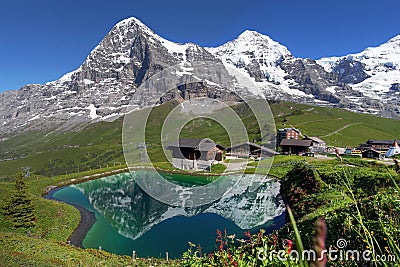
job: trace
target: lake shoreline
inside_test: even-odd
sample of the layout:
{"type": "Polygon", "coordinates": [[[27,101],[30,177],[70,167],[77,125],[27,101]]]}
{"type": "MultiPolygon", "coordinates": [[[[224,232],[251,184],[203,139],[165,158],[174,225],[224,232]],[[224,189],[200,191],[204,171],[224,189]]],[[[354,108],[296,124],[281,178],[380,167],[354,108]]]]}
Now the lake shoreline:
{"type": "Polygon", "coordinates": [[[88,232],[96,222],[96,218],[95,213],[88,210],[82,206],[67,202],[59,200],[53,197],[54,193],[66,187],[65,185],[61,187],[54,188],[47,193],[48,194],[43,196],[44,198],[50,200],[64,203],[72,206],[76,208],[80,213],[80,221],[78,225],[71,234],[68,238],[67,242],[72,245],[76,247],[84,248],[82,243],[84,239],[88,232]]]}
{"type": "MultiPolygon", "coordinates": [[[[119,192],[121,187],[126,194],[132,192],[128,185],[135,182],[126,173],[109,177],[87,183],[80,186],[68,186],[51,191],[50,195],[62,202],[71,203],[82,206],[95,213],[97,220],[92,228],[86,230],[80,237],[85,248],[92,248],[96,249],[100,247],[110,253],[129,256],[134,249],[142,257],[157,257],[168,251],[171,259],[178,259],[187,250],[187,240],[193,240],[204,245],[204,249],[210,252],[214,250],[216,229],[227,229],[228,232],[244,238],[243,232],[249,230],[256,233],[260,226],[269,232],[282,226],[285,220],[285,214],[281,211],[277,212],[277,207],[281,207],[279,198],[264,198],[268,203],[272,201],[273,206],[269,205],[265,207],[274,207],[275,212],[262,212],[267,216],[254,217],[248,208],[243,209],[244,215],[257,219],[258,224],[251,226],[245,226],[239,221],[230,216],[225,216],[215,210],[210,210],[202,214],[204,210],[200,210],[194,214],[189,212],[183,213],[179,212],[173,216],[157,216],[163,214],[168,210],[157,206],[144,214],[146,224],[134,225],[130,223],[124,224],[126,227],[111,229],[110,226],[114,226],[110,221],[104,220],[104,207],[109,207],[108,200],[114,198],[114,192],[119,192]],[[202,234],[194,233],[190,229],[194,226],[204,228],[202,234]],[[147,228],[153,218],[166,218],[159,221],[147,228]],[[148,233],[141,239],[132,238],[137,233],[148,233]],[[91,206],[83,196],[90,196],[92,201],[91,206]],[[114,229],[120,230],[130,235],[122,235],[114,229]],[[104,205],[97,206],[96,200],[100,200],[104,205]],[[109,187],[112,191],[104,190],[100,189],[109,187]],[[170,240],[174,240],[174,245],[168,244],[170,240]],[[93,206],[99,207],[99,210],[93,210],[93,206]],[[177,235],[178,231],[184,235],[177,235]],[[96,194],[89,193],[96,192],[96,194]]],[[[263,194],[275,196],[279,184],[271,181],[264,185],[263,194]]],[[[237,193],[244,196],[244,200],[249,203],[253,202],[254,196],[245,195],[248,184],[242,183],[237,193]]],[[[138,203],[132,214],[136,214],[141,211],[141,203],[149,203],[145,198],[142,202],[138,203]]],[[[112,214],[126,214],[117,209],[117,213],[108,213],[108,218],[113,218],[112,214]]],[[[77,225],[76,223],[65,235],[65,239],[77,225]]],[[[236,198],[233,195],[226,199],[231,201],[236,198]]],[[[79,246],[74,240],[70,240],[74,246],[79,246]]],[[[129,216],[126,222],[133,222],[129,218],[137,218],[129,216]]],[[[225,201],[221,201],[222,206],[225,207],[225,201]]],[[[83,220],[86,214],[81,214],[83,220]]],[[[74,222],[79,221],[76,216],[74,222]]]]}
{"type": "Polygon", "coordinates": [[[53,186],[48,186],[44,189],[45,191],[42,195],[43,198],[53,201],[61,202],[72,206],[76,208],[80,213],[80,220],[78,225],[70,235],[67,240],[68,243],[74,246],[78,247],[83,248],[82,242],[89,231],[96,222],[95,213],[88,210],[84,207],[63,201],[57,199],[53,197],[53,194],[62,189],[68,186],[102,178],[104,177],[121,173],[129,172],[129,168],[124,168],[115,170],[102,172],[97,174],[87,175],[79,178],[75,178],[65,181],[53,186]]]}
{"type": "MultiPolygon", "coordinates": [[[[70,179],[69,181],[65,181],[53,186],[49,186],[45,188],[45,192],[42,197],[49,200],[61,202],[72,206],[76,208],[80,213],[80,220],[78,226],[74,230],[69,237],[67,241],[68,243],[77,247],[83,248],[82,243],[87,234],[92,227],[96,222],[96,217],[94,212],[90,211],[83,207],[75,204],[59,200],[53,197],[53,194],[67,186],[83,183],[92,180],[96,180],[105,177],[117,174],[129,172],[133,170],[154,169],[146,166],[136,166],[138,167],[124,168],[110,171],[106,171],[101,173],[91,175],[87,175],[79,178],[70,179]]],[[[177,170],[171,170],[159,168],[153,168],[157,171],[169,174],[182,174],[194,176],[203,177],[215,176],[222,175],[219,173],[210,173],[188,172],[177,170]]],[[[227,175],[236,174],[239,172],[228,172],[227,175]]]]}

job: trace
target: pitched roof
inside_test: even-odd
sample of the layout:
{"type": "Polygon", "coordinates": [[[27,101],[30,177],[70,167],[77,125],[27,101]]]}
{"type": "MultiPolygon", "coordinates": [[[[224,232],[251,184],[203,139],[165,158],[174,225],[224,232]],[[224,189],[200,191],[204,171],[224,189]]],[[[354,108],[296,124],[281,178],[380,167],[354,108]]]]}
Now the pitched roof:
{"type": "Polygon", "coordinates": [[[263,152],[275,155],[279,154],[277,152],[269,148],[265,147],[261,147],[260,149],[255,150],[255,152],[263,152]]]}
{"type": "Polygon", "coordinates": [[[369,140],[365,143],[372,145],[391,145],[393,144],[393,140],[377,140],[371,139],[369,140]]]}
{"type": "Polygon", "coordinates": [[[300,130],[293,127],[289,127],[291,128],[284,128],[278,129],[278,132],[284,132],[292,130],[296,131],[296,132],[300,133],[300,130]]]}
{"type": "Polygon", "coordinates": [[[179,138],[178,142],[180,147],[194,147],[192,148],[198,147],[198,146],[202,140],[201,138],[179,138]]]}
{"type": "Polygon", "coordinates": [[[207,138],[179,138],[178,143],[173,143],[168,145],[168,147],[172,147],[189,148],[197,149],[201,148],[203,150],[208,150],[216,146],[214,142],[211,140],[207,138]]]}
{"type": "Polygon", "coordinates": [[[263,148],[259,145],[248,141],[243,143],[237,144],[229,148],[226,149],[231,150],[239,147],[246,146],[250,147],[254,147],[258,149],[259,149],[263,148]]]}
{"type": "Polygon", "coordinates": [[[280,144],[280,146],[293,146],[306,147],[310,147],[312,144],[312,140],[306,140],[288,139],[283,139],[280,144]]]}

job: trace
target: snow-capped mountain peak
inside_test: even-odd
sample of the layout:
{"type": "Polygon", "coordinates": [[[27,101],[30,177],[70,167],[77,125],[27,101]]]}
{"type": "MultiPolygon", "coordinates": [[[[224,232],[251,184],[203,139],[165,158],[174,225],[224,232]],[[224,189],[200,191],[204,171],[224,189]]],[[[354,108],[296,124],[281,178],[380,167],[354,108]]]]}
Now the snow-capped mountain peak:
{"type": "Polygon", "coordinates": [[[256,81],[267,81],[275,84],[283,81],[284,74],[279,67],[280,62],[287,58],[292,58],[291,54],[286,47],[273,40],[268,36],[259,33],[255,31],[246,30],[235,39],[221,46],[214,48],[208,48],[206,49],[219,58],[226,64],[230,64],[237,68],[251,70],[253,77],[256,81]]]}
{"type": "MultiPolygon", "coordinates": [[[[170,41],[160,36],[136,18],[128,18],[117,23],[98,45],[90,53],[80,67],[64,75],[58,80],[44,84],[32,84],[24,86],[19,90],[0,93],[0,138],[5,134],[24,129],[52,128],[56,125],[70,130],[72,126],[99,120],[112,120],[122,115],[132,106],[130,102],[139,86],[154,74],[173,66],[184,66],[196,61],[218,63],[223,62],[227,69],[234,69],[254,80],[257,92],[262,92],[266,98],[293,101],[297,101],[322,105],[337,106],[353,110],[388,116],[400,116],[400,35],[394,37],[380,46],[368,48],[359,53],[341,57],[326,58],[316,61],[308,59],[295,58],[285,46],[267,36],[255,31],[246,30],[233,40],[214,48],[204,48],[192,43],[181,44],[170,41]]],[[[183,70],[174,72],[178,76],[191,75],[191,71],[183,70]]],[[[145,101],[155,96],[152,91],[140,97],[145,101]]]]}
{"type": "Polygon", "coordinates": [[[400,46],[400,35],[396,35],[398,36],[395,36],[388,41],[387,43],[397,43],[398,46],[400,46]]]}
{"type": "Polygon", "coordinates": [[[123,115],[130,106],[130,101],[139,86],[152,75],[166,68],[197,60],[202,61],[219,61],[215,57],[203,48],[193,43],[178,44],[161,37],[136,18],[127,18],[116,24],[110,31],[90,53],[80,67],[64,75],[58,80],[41,85],[27,85],[16,91],[0,93],[0,101],[5,104],[0,106],[0,134],[6,132],[17,130],[27,126],[27,121],[33,128],[45,128],[65,124],[71,126],[98,120],[111,120],[123,115]],[[35,99],[34,103],[31,99],[35,99]]]}
{"type": "Polygon", "coordinates": [[[384,103],[392,103],[398,99],[400,79],[400,35],[397,35],[386,42],[376,47],[369,47],[361,52],[341,57],[337,57],[323,58],[317,61],[328,71],[336,72],[342,78],[341,81],[351,84],[353,89],[371,98],[384,103]]]}
{"type": "Polygon", "coordinates": [[[277,57],[284,56],[290,56],[290,53],[286,47],[273,40],[268,36],[251,30],[247,30],[242,33],[235,39],[230,41],[223,45],[215,48],[206,48],[211,52],[215,54],[221,54],[225,53],[236,54],[240,53],[249,54],[253,52],[259,52],[258,56],[262,57],[267,56],[266,58],[271,60],[277,57]]]}
{"type": "Polygon", "coordinates": [[[114,28],[121,28],[128,27],[132,27],[132,25],[136,25],[140,27],[146,31],[150,34],[155,34],[153,30],[151,30],[148,26],[143,23],[138,19],[135,17],[129,17],[127,18],[122,20],[115,25],[114,28]]]}
{"type": "Polygon", "coordinates": [[[129,30],[135,29],[137,30],[139,28],[143,34],[147,35],[149,39],[157,44],[160,43],[167,49],[170,54],[176,56],[181,56],[185,61],[186,59],[185,55],[188,48],[197,48],[198,46],[192,43],[188,43],[182,44],[173,42],[166,39],[157,34],[138,19],[133,17],[121,21],[114,27],[119,29],[123,32],[129,32],[129,30]]]}
{"type": "Polygon", "coordinates": [[[253,30],[245,30],[235,39],[240,40],[248,41],[255,40],[264,40],[267,42],[276,43],[276,42],[272,40],[269,36],[265,35],[253,30]]]}

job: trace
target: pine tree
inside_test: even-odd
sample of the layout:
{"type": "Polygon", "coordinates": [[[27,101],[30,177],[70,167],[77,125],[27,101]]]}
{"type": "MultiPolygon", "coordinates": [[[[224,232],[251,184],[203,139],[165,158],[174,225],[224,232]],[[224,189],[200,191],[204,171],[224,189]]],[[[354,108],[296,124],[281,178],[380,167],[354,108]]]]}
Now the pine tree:
{"type": "Polygon", "coordinates": [[[22,172],[19,172],[16,177],[15,186],[16,192],[11,198],[8,204],[5,208],[5,214],[9,216],[13,223],[14,227],[18,228],[21,227],[27,228],[32,227],[35,225],[36,218],[34,214],[34,207],[29,197],[26,192],[26,184],[24,180],[24,176],[22,172]]]}

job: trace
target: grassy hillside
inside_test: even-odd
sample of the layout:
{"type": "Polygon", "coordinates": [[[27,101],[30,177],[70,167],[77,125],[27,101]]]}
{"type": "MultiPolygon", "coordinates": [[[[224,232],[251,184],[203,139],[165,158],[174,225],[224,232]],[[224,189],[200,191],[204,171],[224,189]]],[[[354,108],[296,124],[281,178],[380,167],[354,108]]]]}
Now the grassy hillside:
{"type": "Polygon", "coordinates": [[[80,218],[79,211],[75,208],[67,204],[59,202],[47,200],[41,196],[47,186],[52,185],[64,185],[81,179],[80,177],[88,175],[94,175],[113,170],[109,168],[73,174],[51,177],[33,176],[25,180],[27,184],[27,192],[35,208],[34,212],[37,219],[35,226],[29,229],[19,228],[14,228],[10,219],[1,212],[4,205],[6,205],[15,191],[13,182],[0,182],[0,219],[0,265],[3,266],[147,266],[151,265],[158,266],[178,266],[177,261],[172,261],[166,262],[160,259],[139,259],[133,261],[131,257],[127,256],[119,256],[103,251],[92,249],[82,249],[67,244],[68,238],[79,222],[80,218]]]}
{"type": "MultiPolygon", "coordinates": [[[[98,122],[67,132],[31,132],[13,136],[6,140],[0,142],[0,181],[9,179],[23,166],[30,166],[33,173],[39,175],[50,176],[99,168],[109,166],[124,164],[124,160],[121,146],[122,118],[112,122],[98,122]]],[[[304,135],[321,137],[328,145],[345,146],[355,146],[369,139],[394,139],[400,137],[400,121],[355,113],[349,111],[291,103],[282,102],[270,104],[275,120],[276,127],[281,128],[293,126],[300,129],[304,135]]],[[[151,159],[155,161],[166,161],[161,152],[160,131],[167,114],[177,105],[173,102],[169,102],[153,109],[147,124],[146,139],[151,145],[148,151],[151,159]]],[[[225,146],[229,146],[229,140],[225,129],[214,121],[202,118],[198,118],[188,123],[181,133],[181,137],[208,137],[225,146]]],[[[249,133],[250,140],[259,138],[257,123],[248,108],[243,103],[232,107],[241,118],[249,133]]]]}
{"type": "Polygon", "coordinates": [[[54,131],[48,132],[31,132],[13,136],[4,141],[0,142],[0,162],[0,178],[5,179],[10,179],[22,166],[30,166],[33,173],[39,175],[50,176],[93,169],[110,165],[121,165],[124,161],[121,146],[122,118],[112,122],[100,122],[88,125],[82,129],[77,129],[67,132],[60,132],[54,131]]]}
{"type": "Polygon", "coordinates": [[[330,145],[343,146],[355,146],[370,139],[385,139],[392,140],[400,137],[399,131],[400,129],[400,121],[396,120],[378,117],[371,115],[356,113],[340,109],[312,106],[290,103],[281,103],[271,105],[274,115],[277,128],[281,128],[293,126],[301,130],[303,134],[310,136],[316,136],[320,137],[330,145]]]}
{"type": "MultiPolygon", "coordinates": [[[[345,159],[342,164],[336,159],[324,160],[294,156],[278,156],[272,169],[274,176],[281,180],[282,186],[281,193],[292,207],[306,248],[311,248],[314,234],[314,222],[320,215],[324,216],[329,230],[327,244],[335,244],[336,240],[344,237],[349,241],[352,248],[363,248],[372,244],[376,240],[375,249],[385,248],[387,252],[400,256],[398,249],[387,240],[392,239],[395,245],[399,240],[399,207],[396,201],[399,193],[393,185],[400,181],[394,169],[380,164],[359,159],[345,159]],[[364,220],[363,226],[357,220],[358,216],[364,220]],[[377,217],[385,224],[377,223],[377,217]],[[355,213],[359,209],[360,214],[355,213]]],[[[66,204],[45,200],[40,195],[48,185],[60,185],[80,180],[80,176],[106,172],[106,168],[95,171],[51,177],[34,176],[26,180],[28,193],[34,204],[37,223],[30,231],[30,237],[27,233],[28,229],[19,229],[13,228],[10,220],[0,212],[0,248],[1,266],[221,266],[228,257],[240,263],[236,266],[261,266],[253,250],[261,245],[258,241],[262,238],[261,246],[274,246],[274,235],[267,236],[260,234],[249,237],[248,246],[233,246],[228,237],[223,237],[228,243],[210,256],[205,254],[202,258],[192,252],[185,253],[182,260],[170,261],[159,259],[141,259],[133,261],[129,256],[120,256],[93,249],[80,249],[66,244],[66,240],[79,221],[79,212],[73,207],[66,204]]],[[[14,192],[14,182],[0,182],[0,203],[5,204],[14,192]]],[[[288,239],[295,240],[294,234],[289,224],[278,232],[278,246],[282,246],[281,241],[288,239]]],[[[262,266],[288,266],[286,262],[265,260],[262,266]]],[[[354,266],[352,261],[346,262],[332,262],[332,266],[354,266]]],[[[295,262],[289,266],[299,266],[295,262]]]]}

